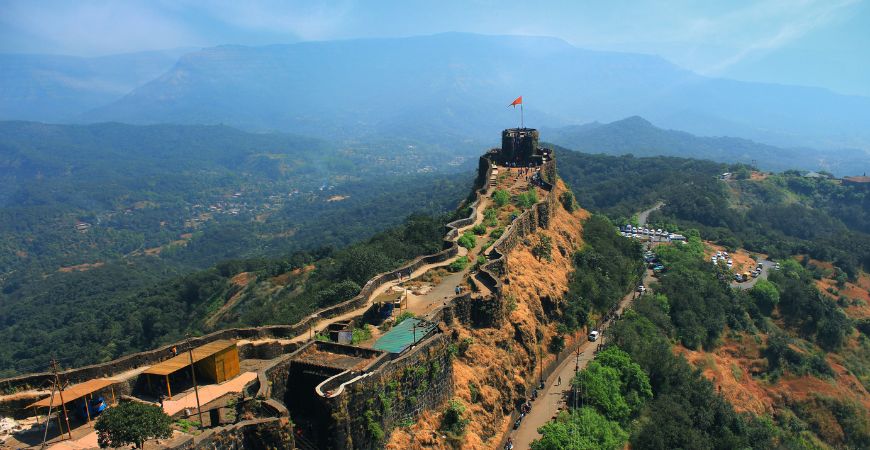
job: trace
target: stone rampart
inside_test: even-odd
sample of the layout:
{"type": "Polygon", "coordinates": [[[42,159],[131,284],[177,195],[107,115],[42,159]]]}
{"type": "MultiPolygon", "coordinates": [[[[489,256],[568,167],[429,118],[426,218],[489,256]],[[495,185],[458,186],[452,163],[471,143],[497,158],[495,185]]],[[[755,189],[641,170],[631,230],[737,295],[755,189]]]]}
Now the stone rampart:
{"type": "Polygon", "coordinates": [[[414,420],[425,410],[435,409],[444,404],[452,395],[452,362],[448,346],[449,338],[442,333],[436,334],[420,342],[412,349],[352,384],[348,385],[340,395],[323,399],[332,412],[333,423],[330,430],[331,448],[371,449],[380,447],[393,428],[401,423],[414,420]]]}
{"type": "MultiPolygon", "coordinates": [[[[444,249],[434,254],[422,256],[395,270],[377,275],[365,284],[358,295],[351,299],[319,310],[294,325],[277,325],[223,329],[203,336],[191,339],[191,344],[197,346],[224,339],[238,340],[243,339],[251,340],[277,338],[291,338],[301,334],[308,330],[310,326],[322,320],[336,317],[365,305],[373,292],[386,283],[396,279],[399,274],[405,276],[426,265],[445,261],[457,255],[459,251],[455,240],[458,236],[458,229],[472,224],[476,217],[479,200],[487,191],[486,183],[491,173],[491,167],[487,165],[482,177],[475,181],[475,201],[471,204],[469,217],[450,222],[446,226],[444,249]]],[[[109,377],[138,367],[155,364],[167,358],[173,346],[182,346],[182,342],[176,342],[151,350],[131,354],[108,362],[62,371],[61,376],[65,381],[73,384],[100,377],[109,377]]],[[[0,392],[9,393],[50,385],[53,376],[49,371],[0,379],[0,392]]]]}
{"type": "MultiPolygon", "coordinates": [[[[538,228],[549,228],[550,216],[555,209],[553,205],[557,200],[553,192],[553,188],[556,181],[556,164],[554,156],[551,152],[547,161],[543,163],[540,171],[542,180],[541,186],[547,193],[544,199],[522,213],[514,220],[499,239],[491,246],[487,255],[489,262],[481,267],[476,279],[484,284],[497,296],[501,295],[503,285],[500,278],[505,275],[507,255],[527,236],[536,232],[538,228]]],[[[481,169],[485,163],[487,168],[491,167],[492,159],[498,152],[491,152],[481,157],[481,169]]]]}
{"type": "Polygon", "coordinates": [[[255,449],[291,449],[295,447],[292,424],[286,417],[277,417],[273,418],[251,419],[228,426],[209,429],[196,436],[192,436],[183,442],[166,448],[174,450],[207,449],[212,450],[235,450],[244,448],[255,449]]]}

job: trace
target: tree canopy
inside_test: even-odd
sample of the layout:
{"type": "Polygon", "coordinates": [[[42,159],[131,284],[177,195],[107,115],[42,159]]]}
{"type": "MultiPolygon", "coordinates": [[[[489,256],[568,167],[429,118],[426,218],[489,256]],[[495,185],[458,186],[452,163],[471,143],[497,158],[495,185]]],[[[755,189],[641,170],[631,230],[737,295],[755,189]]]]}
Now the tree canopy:
{"type": "Polygon", "coordinates": [[[132,444],[141,449],[145,441],[151,439],[163,439],[171,437],[172,431],[170,427],[172,420],[160,407],[137,402],[122,402],[118,406],[107,409],[98,417],[95,426],[98,436],[98,442],[101,448],[112,447],[123,447],[132,444]]]}

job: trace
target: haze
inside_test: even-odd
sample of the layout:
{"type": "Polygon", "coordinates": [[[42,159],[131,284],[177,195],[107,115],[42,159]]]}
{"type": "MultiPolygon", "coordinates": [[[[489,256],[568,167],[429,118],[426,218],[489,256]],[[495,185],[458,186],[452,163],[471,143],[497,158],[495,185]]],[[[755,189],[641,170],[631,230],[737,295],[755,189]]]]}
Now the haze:
{"type": "Polygon", "coordinates": [[[494,34],[544,35],[558,37],[582,48],[656,54],[698,73],[745,80],[818,86],[849,94],[870,95],[870,9],[866,0],[749,1],[719,2],[682,1],[662,2],[580,2],[464,1],[441,2],[341,1],[334,2],[222,1],[142,1],[120,2],[92,1],[4,1],[0,13],[0,51],[8,53],[47,53],[91,56],[180,47],[205,47],[226,44],[258,45],[367,37],[398,37],[454,31],[494,34]]]}

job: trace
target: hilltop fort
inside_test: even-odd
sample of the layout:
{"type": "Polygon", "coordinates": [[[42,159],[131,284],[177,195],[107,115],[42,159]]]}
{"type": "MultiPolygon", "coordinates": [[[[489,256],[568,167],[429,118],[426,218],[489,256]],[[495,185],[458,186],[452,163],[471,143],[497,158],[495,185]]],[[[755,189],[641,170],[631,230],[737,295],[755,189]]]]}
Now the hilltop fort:
{"type": "Polygon", "coordinates": [[[298,324],[229,329],[105,363],[63,371],[59,375],[68,385],[62,402],[44,390],[56,378],[50,373],[31,374],[1,380],[0,413],[18,418],[47,418],[47,409],[65,406],[54,418],[52,444],[66,439],[86,448],[94,438],[89,403],[98,398],[108,405],[122,401],[158,402],[175,419],[197,419],[196,395],[203,411],[205,431],[195,434],[183,432],[162,445],[168,448],[232,448],[258,446],[289,448],[368,448],[414,446],[432,433],[426,431],[451,398],[471,396],[468,381],[480,388],[484,401],[476,407],[473,446],[499,446],[515,410],[514,405],[559,356],[542,356],[539,348],[555,334],[555,326],[548,321],[567,285],[571,254],[580,244],[581,221],[587,213],[564,204],[567,190],[557,176],[555,154],[540,145],[537,129],[515,128],[502,131],[502,145],[481,155],[473,193],[463,208],[469,215],[446,225],[443,249],[371,279],[356,297],[318,311],[298,324]],[[546,261],[532,257],[531,248],[545,239],[553,243],[553,255],[546,261]],[[76,419],[74,412],[83,406],[85,415],[76,419]],[[197,393],[193,389],[192,373],[200,385],[197,393]],[[504,203],[504,194],[519,201],[504,203]],[[369,336],[357,335],[357,330],[368,330],[369,336]]]}

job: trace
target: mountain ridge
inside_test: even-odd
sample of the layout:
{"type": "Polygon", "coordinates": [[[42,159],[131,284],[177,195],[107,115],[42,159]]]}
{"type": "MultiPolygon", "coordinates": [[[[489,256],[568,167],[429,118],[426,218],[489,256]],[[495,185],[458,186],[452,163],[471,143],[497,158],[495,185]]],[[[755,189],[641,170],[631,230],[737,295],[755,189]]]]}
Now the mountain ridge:
{"type": "Polygon", "coordinates": [[[135,123],[173,122],[188,123],[224,123],[252,130],[314,131],[321,136],[356,138],[399,131],[411,137],[435,130],[435,141],[441,133],[485,139],[516,119],[514,112],[504,106],[513,97],[525,95],[529,122],[551,127],[593,121],[611,121],[638,114],[666,127],[704,135],[729,134],[780,146],[854,147],[870,149],[870,133],[861,125],[870,121],[870,98],[839,94],[820,88],[749,82],[704,77],[656,56],[587,50],[553,38],[449,33],[429,36],[308,42],[255,47],[233,46],[213,47],[186,54],[169,70],[120,99],[82,113],[78,120],[89,122],[113,120],[135,123]]]}
{"type": "Polygon", "coordinates": [[[588,153],[601,153],[615,155],[632,154],[636,156],[666,156],[689,157],[727,163],[757,164],[760,169],[779,171],[796,169],[829,171],[839,176],[861,173],[870,169],[870,155],[856,149],[838,151],[803,148],[782,148],[739,137],[725,136],[698,136],[684,131],[660,128],[641,116],[631,116],[624,119],[608,123],[592,122],[584,124],[542,130],[548,141],[561,146],[588,153]]]}

